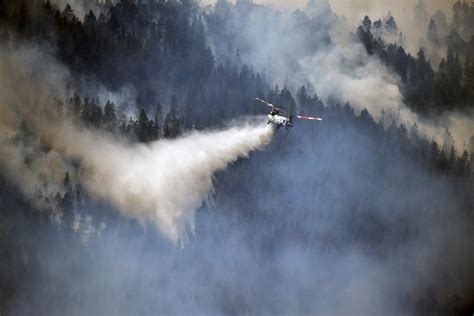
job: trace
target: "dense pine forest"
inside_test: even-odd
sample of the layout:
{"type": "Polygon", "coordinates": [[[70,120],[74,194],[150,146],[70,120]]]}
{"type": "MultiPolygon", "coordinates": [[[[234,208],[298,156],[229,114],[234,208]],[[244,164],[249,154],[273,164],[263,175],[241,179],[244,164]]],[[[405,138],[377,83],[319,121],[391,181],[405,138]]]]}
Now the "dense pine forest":
{"type": "MultiPolygon", "coordinates": [[[[31,196],[24,194],[3,163],[0,168],[0,315],[89,315],[212,314],[368,314],[465,315],[474,313],[474,263],[472,230],[474,226],[474,123],[474,4],[453,0],[452,12],[427,13],[422,0],[415,1],[411,9],[424,35],[411,53],[397,16],[363,17],[357,27],[351,27],[323,1],[309,1],[306,8],[284,13],[246,0],[219,0],[209,7],[192,0],[158,0],[52,1],[0,0],[0,47],[4,54],[39,54],[60,64],[69,73],[61,95],[53,95],[49,109],[57,122],[74,122],[95,134],[146,146],[157,141],[170,142],[195,131],[211,131],[267,112],[254,98],[258,97],[300,113],[324,117],[320,125],[299,121],[289,134],[280,129],[270,145],[215,175],[213,198],[198,209],[190,241],[179,247],[169,242],[153,226],[115,212],[115,207],[86,189],[81,182],[83,170],[80,160],[61,158],[67,166],[56,187],[49,184],[45,174],[31,196]],[[339,61],[346,69],[330,69],[344,74],[366,63],[364,71],[355,75],[357,81],[372,76],[371,70],[391,75],[390,83],[401,93],[400,106],[418,119],[405,121],[390,111],[388,99],[377,99],[377,104],[360,104],[360,94],[371,94],[362,86],[356,94],[346,96],[326,91],[345,83],[331,81],[328,88],[310,75],[313,56],[331,55],[343,51],[339,61]],[[453,115],[469,120],[462,137],[440,123],[453,115]],[[348,51],[357,52],[355,65],[341,48],[336,29],[347,31],[348,51]],[[432,122],[443,134],[429,135],[424,127],[432,122]],[[249,33],[256,43],[246,40],[249,33]]],[[[39,154],[49,157],[61,154],[36,135],[26,119],[12,139],[15,144],[34,143],[39,153],[25,152],[22,158],[29,167],[39,154]]],[[[13,94],[23,94],[30,89],[19,84],[13,94]]],[[[2,155],[7,156],[7,141],[1,136],[2,155]]],[[[8,81],[7,67],[2,65],[1,76],[8,81]]]]}

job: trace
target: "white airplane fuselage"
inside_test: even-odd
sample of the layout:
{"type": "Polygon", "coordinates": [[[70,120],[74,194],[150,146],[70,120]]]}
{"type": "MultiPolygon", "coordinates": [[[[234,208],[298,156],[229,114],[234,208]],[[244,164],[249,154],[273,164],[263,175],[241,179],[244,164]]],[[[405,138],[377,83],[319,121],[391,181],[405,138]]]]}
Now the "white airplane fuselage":
{"type": "Polygon", "coordinates": [[[271,123],[276,125],[279,126],[291,127],[292,124],[291,123],[289,118],[281,115],[276,114],[272,115],[273,114],[268,114],[268,123],[271,123]]]}

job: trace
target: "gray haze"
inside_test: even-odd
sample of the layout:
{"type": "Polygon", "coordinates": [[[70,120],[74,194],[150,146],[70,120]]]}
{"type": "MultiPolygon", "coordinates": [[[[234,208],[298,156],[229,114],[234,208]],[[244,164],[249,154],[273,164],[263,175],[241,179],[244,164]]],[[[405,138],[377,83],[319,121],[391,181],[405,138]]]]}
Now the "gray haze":
{"type": "MultiPolygon", "coordinates": [[[[0,49],[0,160],[2,171],[32,199],[37,188],[53,193],[61,189],[64,172],[72,171],[71,161],[79,159],[83,167],[72,181],[83,183],[94,198],[88,210],[104,218],[107,228],[86,243],[77,241],[66,230],[76,231],[76,225],[58,232],[51,230],[34,235],[19,225],[16,238],[26,236],[39,245],[34,268],[37,273],[11,302],[8,312],[12,314],[73,315],[237,314],[256,315],[272,314],[295,315],[392,315],[431,314],[435,300],[447,306],[443,314],[454,314],[456,297],[463,298],[463,304],[472,304],[474,254],[472,213],[461,211],[455,188],[446,177],[440,177],[408,157],[383,155],[385,145],[375,142],[372,131],[361,122],[336,121],[328,115],[321,124],[300,123],[286,140],[279,132],[272,141],[273,131],[259,123],[232,124],[225,130],[185,134],[182,138],[145,145],[132,145],[58,117],[53,98],[68,96],[64,88],[71,80],[67,69],[56,62],[43,46],[17,50],[0,49]],[[188,238],[189,242],[183,250],[168,241],[188,238]],[[212,191],[214,199],[206,203],[212,191]]],[[[398,78],[344,34],[347,30],[332,27],[339,21],[330,11],[318,12],[318,8],[309,15],[283,15],[263,8],[247,16],[239,14],[228,19],[229,40],[235,49],[240,49],[242,60],[265,70],[269,81],[294,88],[304,84],[327,102],[350,102],[359,111],[366,107],[376,119],[389,122],[393,119],[408,126],[416,122],[425,133],[443,143],[447,126],[459,145],[472,131],[472,121],[465,114],[447,113],[436,122],[421,120],[404,105],[397,84],[398,78]],[[314,42],[305,42],[309,35],[301,31],[299,23],[312,22],[317,27],[311,34],[314,42]]],[[[113,96],[118,104],[129,104],[129,93],[110,93],[99,89],[100,97],[113,96]]],[[[223,58],[225,49],[209,34],[217,59],[223,58]]]]}
{"type": "Polygon", "coordinates": [[[446,143],[446,129],[454,138],[454,144],[459,153],[465,150],[474,128],[474,122],[471,113],[460,115],[456,113],[445,113],[428,121],[420,118],[405,105],[399,86],[400,77],[385,67],[376,57],[368,55],[362,44],[354,42],[348,34],[355,31],[355,26],[351,26],[336,16],[327,3],[315,1],[309,3],[304,12],[300,11],[283,13],[255,5],[248,1],[239,1],[228,16],[222,6],[216,8],[216,14],[225,17],[225,28],[213,31],[211,23],[209,40],[218,58],[226,52],[229,44],[239,51],[243,62],[253,65],[260,71],[264,71],[271,82],[296,90],[303,85],[309,87],[326,103],[333,101],[343,103],[350,102],[358,112],[365,108],[378,120],[389,125],[393,120],[409,128],[416,123],[423,134],[441,144],[446,143]],[[222,42],[222,33],[227,40],[222,42]]]}
{"type": "MultiPolygon", "coordinates": [[[[352,23],[357,23],[363,19],[364,15],[377,16],[383,16],[389,11],[390,11],[403,19],[402,14],[406,15],[411,14],[411,12],[419,0],[386,0],[382,1],[376,0],[357,0],[353,1],[339,0],[329,0],[330,6],[337,15],[346,17],[352,23]]],[[[260,4],[270,5],[276,8],[283,9],[303,9],[307,4],[309,0],[256,0],[253,2],[260,4]]],[[[433,15],[437,9],[442,9],[448,16],[451,12],[453,2],[453,0],[425,0],[424,2],[428,10],[433,15]]],[[[215,0],[200,0],[203,5],[215,4],[215,0]]],[[[328,1],[322,0],[316,0],[315,2],[323,3],[328,1]]]]}

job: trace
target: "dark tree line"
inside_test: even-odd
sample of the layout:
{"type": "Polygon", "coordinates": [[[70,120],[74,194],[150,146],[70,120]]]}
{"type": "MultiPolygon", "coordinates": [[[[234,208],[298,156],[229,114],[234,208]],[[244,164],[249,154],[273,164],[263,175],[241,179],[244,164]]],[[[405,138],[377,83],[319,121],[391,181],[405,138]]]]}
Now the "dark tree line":
{"type": "Polygon", "coordinates": [[[9,40],[26,39],[46,40],[57,48],[58,57],[77,73],[92,75],[111,89],[116,89],[130,82],[138,91],[137,102],[145,108],[157,103],[157,95],[164,93],[170,96],[180,89],[186,90],[191,86],[202,87],[214,68],[214,59],[211,51],[205,44],[204,27],[195,4],[190,1],[146,1],[121,0],[114,4],[109,1],[99,3],[100,12],[89,11],[83,18],[77,17],[69,4],[64,9],[54,8],[48,0],[42,3],[22,0],[19,5],[16,1],[2,0],[0,7],[0,19],[4,25],[3,32],[9,40]]]}
{"type": "MultiPolygon", "coordinates": [[[[136,118],[132,117],[126,118],[125,114],[121,111],[116,109],[115,104],[107,100],[105,105],[101,105],[97,99],[86,97],[82,99],[76,92],[72,97],[67,100],[65,114],[70,114],[75,119],[79,121],[85,126],[103,130],[112,134],[120,134],[130,139],[140,142],[149,142],[157,140],[162,137],[169,138],[173,138],[177,136],[181,133],[183,125],[183,119],[179,112],[176,96],[172,96],[169,106],[169,111],[165,114],[162,104],[158,103],[155,108],[151,120],[145,109],[141,109],[136,118]]],[[[64,101],[58,100],[63,105],[64,101]]],[[[62,109],[62,105],[58,108],[62,109]]]]}
{"type": "MultiPolygon", "coordinates": [[[[433,65],[427,57],[425,48],[421,47],[416,56],[407,53],[403,47],[396,44],[385,44],[382,38],[372,35],[373,26],[370,18],[366,15],[362,25],[357,28],[356,37],[362,42],[369,54],[378,56],[382,61],[399,75],[402,81],[401,89],[404,95],[406,103],[415,111],[422,114],[427,114],[456,109],[471,109],[474,102],[474,35],[468,43],[461,38],[456,29],[452,29],[446,38],[447,54],[438,65],[433,65]]],[[[433,18],[430,22],[427,36],[433,46],[439,46],[440,40],[433,18]]]]}

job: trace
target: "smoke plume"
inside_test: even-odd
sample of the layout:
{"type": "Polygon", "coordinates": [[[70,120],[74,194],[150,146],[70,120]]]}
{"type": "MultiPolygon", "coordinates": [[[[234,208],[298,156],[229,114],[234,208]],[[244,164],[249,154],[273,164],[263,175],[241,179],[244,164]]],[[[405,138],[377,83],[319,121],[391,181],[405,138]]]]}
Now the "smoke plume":
{"type": "MultiPolygon", "coordinates": [[[[461,121],[457,113],[447,113],[424,121],[405,104],[398,75],[388,68],[376,57],[369,55],[363,45],[354,40],[349,34],[357,29],[355,25],[348,25],[346,20],[337,17],[326,0],[309,1],[304,11],[298,10],[291,13],[276,11],[244,1],[237,2],[228,12],[216,5],[214,14],[223,18],[225,27],[221,27],[217,32],[209,26],[209,40],[218,57],[228,48],[227,43],[238,49],[243,61],[254,66],[260,71],[264,71],[274,83],[286,86],[295,91],[303,85],[309,86],[326,104],[338,102],[342,104],[349,102],[359,112],[366,108],[376,120],[389,125],[392,121],[403,125],[408,129],[416,124],[423,135],[441,144],[445,142],[446,130],[454,139],[454,146],[458,152],[462,152],[471,135],[466,126],[472,130],[473,122],[472,115],[468,112],[461,121]]],[[[387,13],[391,7],[386,7],[387,13]]]]}

